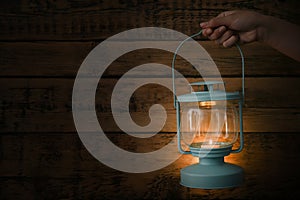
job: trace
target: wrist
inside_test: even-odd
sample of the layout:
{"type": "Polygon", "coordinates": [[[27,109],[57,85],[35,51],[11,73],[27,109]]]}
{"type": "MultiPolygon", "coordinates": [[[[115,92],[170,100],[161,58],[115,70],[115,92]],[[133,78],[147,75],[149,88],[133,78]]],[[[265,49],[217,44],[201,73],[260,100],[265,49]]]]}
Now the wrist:
{"type": "Polygon", "coordinates": [[[258,37],[257,40],[264,43],[269,44],[269,45],[274,42],[274,35],[277,31],[278,33],[278,27],[280,23],[281,25],[281,20],[278,19],[272,16],[263,15],[262,14],[261,19],[257,28],[258,37]]]}
{"type": "Polygon", "coordinates": [[[257,41],[265,43],[267,43],[269,36],[270,28],[272,21],[272,20],[269,16],[263,15],[259,16],[260,20],[256,29],[257,29],[257,41]]]}

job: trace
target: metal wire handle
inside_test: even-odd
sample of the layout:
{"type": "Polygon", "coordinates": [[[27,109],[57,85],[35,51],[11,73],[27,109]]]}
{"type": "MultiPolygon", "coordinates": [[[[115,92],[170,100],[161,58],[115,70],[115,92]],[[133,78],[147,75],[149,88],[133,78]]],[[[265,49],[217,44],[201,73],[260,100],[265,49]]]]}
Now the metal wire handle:
{"type": "MultiPolygon", "coordinates": [[[[193,38],[194,37],[201,35],[203,30],[200,30],[199,32],[193,35],[188,37],[179,44],[173,56],[172,65],[172,80],[173,88],[174,104],[175,109],[176,107],[176,94],[175,77],[175,62],[177,54],[179,50],[186,41],[193,38]]],[[[241,57],[242,71],[242,100],[244,104],[244,95],[245,89],[244,89],[245,84],[245,80],[244,65],[245,65],[244,56],[242,51],[240,47],[236,42],[235,44],[236,46],[239,51],[241,57]]]]}

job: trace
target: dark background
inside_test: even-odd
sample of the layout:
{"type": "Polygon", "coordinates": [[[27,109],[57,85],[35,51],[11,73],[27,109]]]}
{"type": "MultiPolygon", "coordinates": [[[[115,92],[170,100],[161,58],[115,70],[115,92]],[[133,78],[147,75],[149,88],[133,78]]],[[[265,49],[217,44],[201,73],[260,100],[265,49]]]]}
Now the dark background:
{"type": "MultiPolygon", "coordinates": [[[[199,22],[207,20],[226,10],[241,9],[249,9],[284,19],[299,25],[300,13],[300,1],[295,0],[255,1],[227,0],[223,1],[195,0],[170,1],[158,0],[103,1],[89,0],[85,1],[73,0],[5,0],[0,2],[0,166],[0,199],[178,199],[207,199],[211,198],[256,199],[297,199],[299,195],[300,161],[299,157],[300,145],[300,100],[300,64],[267,46],[259,43],[244,45],[243,49],[246,59],[246,97],[244,117],[245,139],[245,148],[242,153],[228,156],[225,160],[240,165],[245,169],[245,182],[241,187],[229,189],[214,190],[189,189],[179,185],[179,172],[181,168],[196,161],[190,156],[183,156],[174,163],[160,170],[151,173],[135,174],[119,172],[104,165],[90,155],[81,142],[76,132],[72,116],[71,101],[74,79],[82,61],[95,46],[108,37],[131,28],[153,26],[173,29],[189,35],[199,32],[199,22]]],[[[155,103],[160,103],[165,106],[169,116],[166,124],[161,133],[149,140],[138,140],[125,135],[114,123],[110,108],[110,96],[115,83],[127,70],[144,63],[155,62],[170,65],[172,56],[170,53],[147,49],[129,53],[118,58],[106,71],[99,85],[102,93],[96,96],[98,116],[100,122],[110,139],[120,147],[137,152],[152,151],[161,147],[173,137],[176,130],[175,112],[172,106],[172,93],[165,88],[155,85],[144,86],[135,92],[129,105],[132,117],[139,125],[145,125],[149,122],[148,113],[149,106],[155,103]]],[[[235,48],[225,49],[212,42],[201,39],[199,41],[212,56],[226,82],[229,90],[240,90],[241,75],[239,54],[235,48]]],[[[183,59],[177,58],[178,70],[191,81],[195,81],[198,75],[183,59]]]]}

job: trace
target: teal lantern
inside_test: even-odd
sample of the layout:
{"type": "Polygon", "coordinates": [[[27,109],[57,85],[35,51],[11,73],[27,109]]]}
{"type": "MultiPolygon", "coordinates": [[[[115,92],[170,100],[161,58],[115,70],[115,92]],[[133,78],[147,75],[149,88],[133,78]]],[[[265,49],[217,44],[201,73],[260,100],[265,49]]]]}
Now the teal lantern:
{"type": "Polygon", "coordinates": [[[176,109],[178,148],[180,153],[185,154],[191,154],[195,157],[199,158],[199,163],[194,164],[181,169],[181,185],[188,187],[195,188],[212,189],[234,187],[238,186],[243,183],[243,169],[236,165],[224,162],[224,157],[232,153],[238,153],[242,151],[243,147],[243,124],[242,113],[244,94],[244,57],[240,47],[236,45],[240,53],[242,60],[242,92],[237,91],[233,92],[226,92],[226,90],[220,90],[221,86],[225,84],[221,81],[216,81],[196,82],[190,84],[191,92],[187,94],[176,96],[176,91],[174,69],[176,56],[178,51],[185,41],[192,37],[202,34],[200,32],[184,40],[178,47],[173,57],[172,68],[174,96],[174,105],[176,109]],[[237,141],[239,137],[239,147],[232,148],[237,141]],[[183,145],[187,146],[185,151],[183,145]]]}

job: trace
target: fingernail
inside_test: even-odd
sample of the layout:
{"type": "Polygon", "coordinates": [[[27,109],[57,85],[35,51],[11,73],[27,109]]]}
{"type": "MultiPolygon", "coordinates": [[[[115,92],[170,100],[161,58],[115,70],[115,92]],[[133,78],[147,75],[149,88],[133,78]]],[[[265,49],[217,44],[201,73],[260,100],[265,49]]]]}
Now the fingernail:
{"type": "Polygon", "coordinates": [[[219,32],[222,32],[226,30],[227,29],[223,26],[222,25],[219,29],[219,32]]]}
{"type": "Polygon", "coordinates": [[[212,29],[207,29],[206,32],[206,34],[210,35],[212,33],[212,29]]]}
{"type": "Polygon", "coordinates": [[[200,25],[203,29],[204,28],[206,27],[208,23],[207,22],[204,22],[200,23],[200,25]]]}

